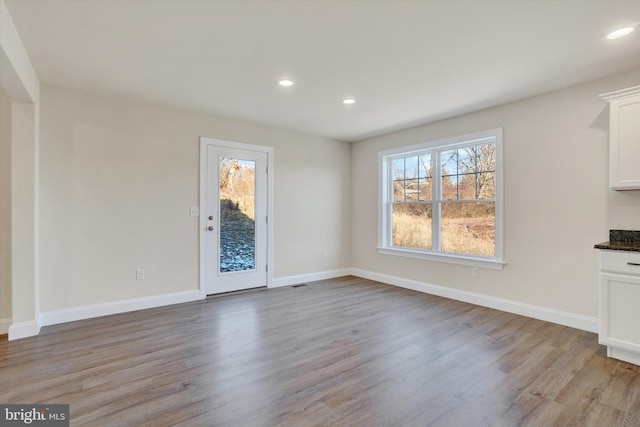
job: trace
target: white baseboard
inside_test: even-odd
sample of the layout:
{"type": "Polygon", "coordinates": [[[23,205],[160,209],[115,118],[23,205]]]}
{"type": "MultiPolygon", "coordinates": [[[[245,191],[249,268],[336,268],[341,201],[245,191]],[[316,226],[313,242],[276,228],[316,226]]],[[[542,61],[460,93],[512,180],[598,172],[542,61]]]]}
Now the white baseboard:
{"type": "Polygon", "coordinates": [[[147,297],[91,305],[47,312],[41,314],[42,326],[45,326],[74,321],[127,312],[169,305],[194,301],[203,299],[202,293],[198,290],[194,290],[147,297]]]}
{"type": "Polygon", "coordinates": [[[608,346],[607,349],[607,353],[608,357],[614,358],[620,360],[633,364],[640,365],[640,356],[638,353],[631,351],[625,349],[608,346]]]}
{"type": "MultiPolygon", "coordinates": [[[[599,322],[597,318],[589,317],[552,309],[432,284],[355,268],[333,270],[275,278],[270,288],[274,288],[351,275],[426,293],[542,320],[591,332],[597,333],[599,322]]],[[[11,319],[0,319],[0,333],[7,329],[10,340],[37,335],[41,326],[45,326],[103,316],[144,309],[200,300],[207,296],[199,290],[195,290],[168,294],[59,310],[42,313],[37,321],[10,324],[11,319]]]]}
{"type": "Polygon", "coordinates": [[[466,291],[402,278],[354,268],[349,271],[351,275],[434,295],[440,296],[473,304],[541,320],[595,333],[598,333],[599,319],[547,308],[466,291]]]}
{"type": "Polygon", "coordinates": [[[299,284],[307,282],[330,279],[344,276],[352,274],[352,268],[343,268],[345,269],[340,269],[297,275],[274,278],[273,282],[270,288],[274,288],[299,284]]]}
{"type": "Polygon", "coordinates": [[[2,318],[4,319],[0,319],[0,335],[7,334],[12,321],[12,319],[10,318],[2,318]]]}
{"type": "Polygon", "coordinates": [[[8,331],[8,339],[9,341],[38,335],[42,326],[40,318],[35,320],[25,322],[13,323],[9,326],[8,331]]]}

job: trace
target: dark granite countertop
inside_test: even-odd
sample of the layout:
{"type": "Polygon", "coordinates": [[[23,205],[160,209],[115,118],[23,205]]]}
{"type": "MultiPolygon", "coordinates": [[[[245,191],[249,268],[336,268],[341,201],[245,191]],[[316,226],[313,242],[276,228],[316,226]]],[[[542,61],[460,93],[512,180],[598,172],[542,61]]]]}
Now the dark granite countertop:
{"type": "Polygon", "coordinates": [[[595,245],[594,248],[599,249],[625,251],[640,252],[640,231],[626,230],[610,230],[610,241],[601,243],[595,245]]]}

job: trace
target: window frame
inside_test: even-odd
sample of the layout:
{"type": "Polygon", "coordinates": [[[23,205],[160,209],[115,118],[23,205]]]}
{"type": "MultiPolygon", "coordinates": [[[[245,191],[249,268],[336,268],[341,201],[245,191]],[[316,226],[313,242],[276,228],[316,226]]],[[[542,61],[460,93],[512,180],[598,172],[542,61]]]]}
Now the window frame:
{"type": "MultiPolygon", "coordinates": [[[[504,229],[503,128],[497,128],[479,132],[381,151],[378,154],[379,178],[378,223],[378,252],[384,254],[485,268],[497,270],[502,270],[505,264],[504,257],[504,229]],[[439,232],[432,235],[433,242],[439,244],[441,232],[440,225],[440,205],[446,201],[441,200],[441,174],[440,153],[447,150],[479,145],[489,143],[495,144],[495,253],[493,257],[489,257],[441,252],[437,250],[428,250],[391,246],[393,193],[393,178],[390,172],[391,163],[394,158],[423,154],[428,151],[434,158],[434,172],[432,177],[435,196],[431,201],[433,228],[439,232]]],[[[477,199],[480,201],[489,199],[477,199]]]]}

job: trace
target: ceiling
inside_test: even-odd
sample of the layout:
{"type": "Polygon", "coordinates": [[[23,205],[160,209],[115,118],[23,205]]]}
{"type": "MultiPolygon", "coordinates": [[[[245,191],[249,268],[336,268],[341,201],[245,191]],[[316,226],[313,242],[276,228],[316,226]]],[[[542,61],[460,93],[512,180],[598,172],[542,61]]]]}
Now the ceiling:
{"type": "Polygon", "coordinates": [[[640,67],[640,27],[626,38],[610,41],[604,38],[609,32],[626,24],[640,22],[640,0],[570,1],[451,1],[197,1],[183,0],[111,1],[5,0],[39,78],[46,83],[260,123],[346,141],[357,140],[474,111],[640,67]],[[279,87],[277,81],[287,76],[296,82],[291,88],[279,87]],[[351,95],[358,101],[353,105],[342,105],[342,99],[351,95]]]}

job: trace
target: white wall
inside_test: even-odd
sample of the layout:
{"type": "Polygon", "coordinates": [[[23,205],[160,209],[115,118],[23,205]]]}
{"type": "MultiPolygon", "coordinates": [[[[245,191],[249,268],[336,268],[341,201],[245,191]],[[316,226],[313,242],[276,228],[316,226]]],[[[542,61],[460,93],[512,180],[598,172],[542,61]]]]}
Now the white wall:
{"type": "MultiPolygon", "coordinates": [[[[10,112],[3,115],[6,127],[3,137],[9,140],[9,159],[10,237],[1,245],[10,250],[11,312],[11,324],[8,329],[9,340],[28,336],[37,335],[40,329],[39,302],[39,130],[39,102],[40,88],[37,76],[4,1],[0,0],[0,85],[9,98],[2,101],[5,109],[9,106],[10,112]],[[10,125],[6,124],[7,117],[10,121],[10,125]]],[[[6,318],[0,324],[3,331],[6,324],[6,318]]]]}
{"type": "Polygon", "coordinates": [[[96,304],[198,289],[198,218],[189,216],[189,207],[199,205],[199,137],[203,136],[274,147],[275,278],[350,267],[350,146],[344,143],[239,121],[104,97],[43,85],[41,99],[41,310],[45,312],[96,304]],[[145,281],[135,281],[135,269],[145,268],[145,281]]]}
{"type": "Polygon", "coordinates": [[[598,317],[597,288],[598,258],[593,244],[608,240],[609,228],[640,229],[640,191],[616,192],[608,190],[608,105],[599,98],[599,94],[640,84],[640,69],[619,75],[494,108],[354,143],[352,149],[352,267],[379,273],[591,317],[598,317]],[[472,279],[469,267],[377,254],[378,151],[490,129],[504,127],[505,181],[505,258],[508,263],[503,271],[480,270],[480,278],[472,279]]]}
{"type": "Polygon", "coordinates": [[[11,314],[11,199],[11,155],[10,151],[11,143],[11,100],[4,90],[0,89],[0,334],[6,333],[10,324],[11,314]]]}
{"type": "Polygon", "coordinates": [[[39,80],[17,30],[4,0],[0,0],[0,80],[2,87],[7,93],[13,99],[35,104],[39,104],[39,80]]]}
{"type": "Polygon", "coordinates": [[[14,339],[35,334],[39,332],[39,288],[38,284],[39,272],[39,211],[38,202],[39,192],[38,113],[37,104],[11,99],[11,240],[12,324],[9,329],[9,339],[14,339]]]}

